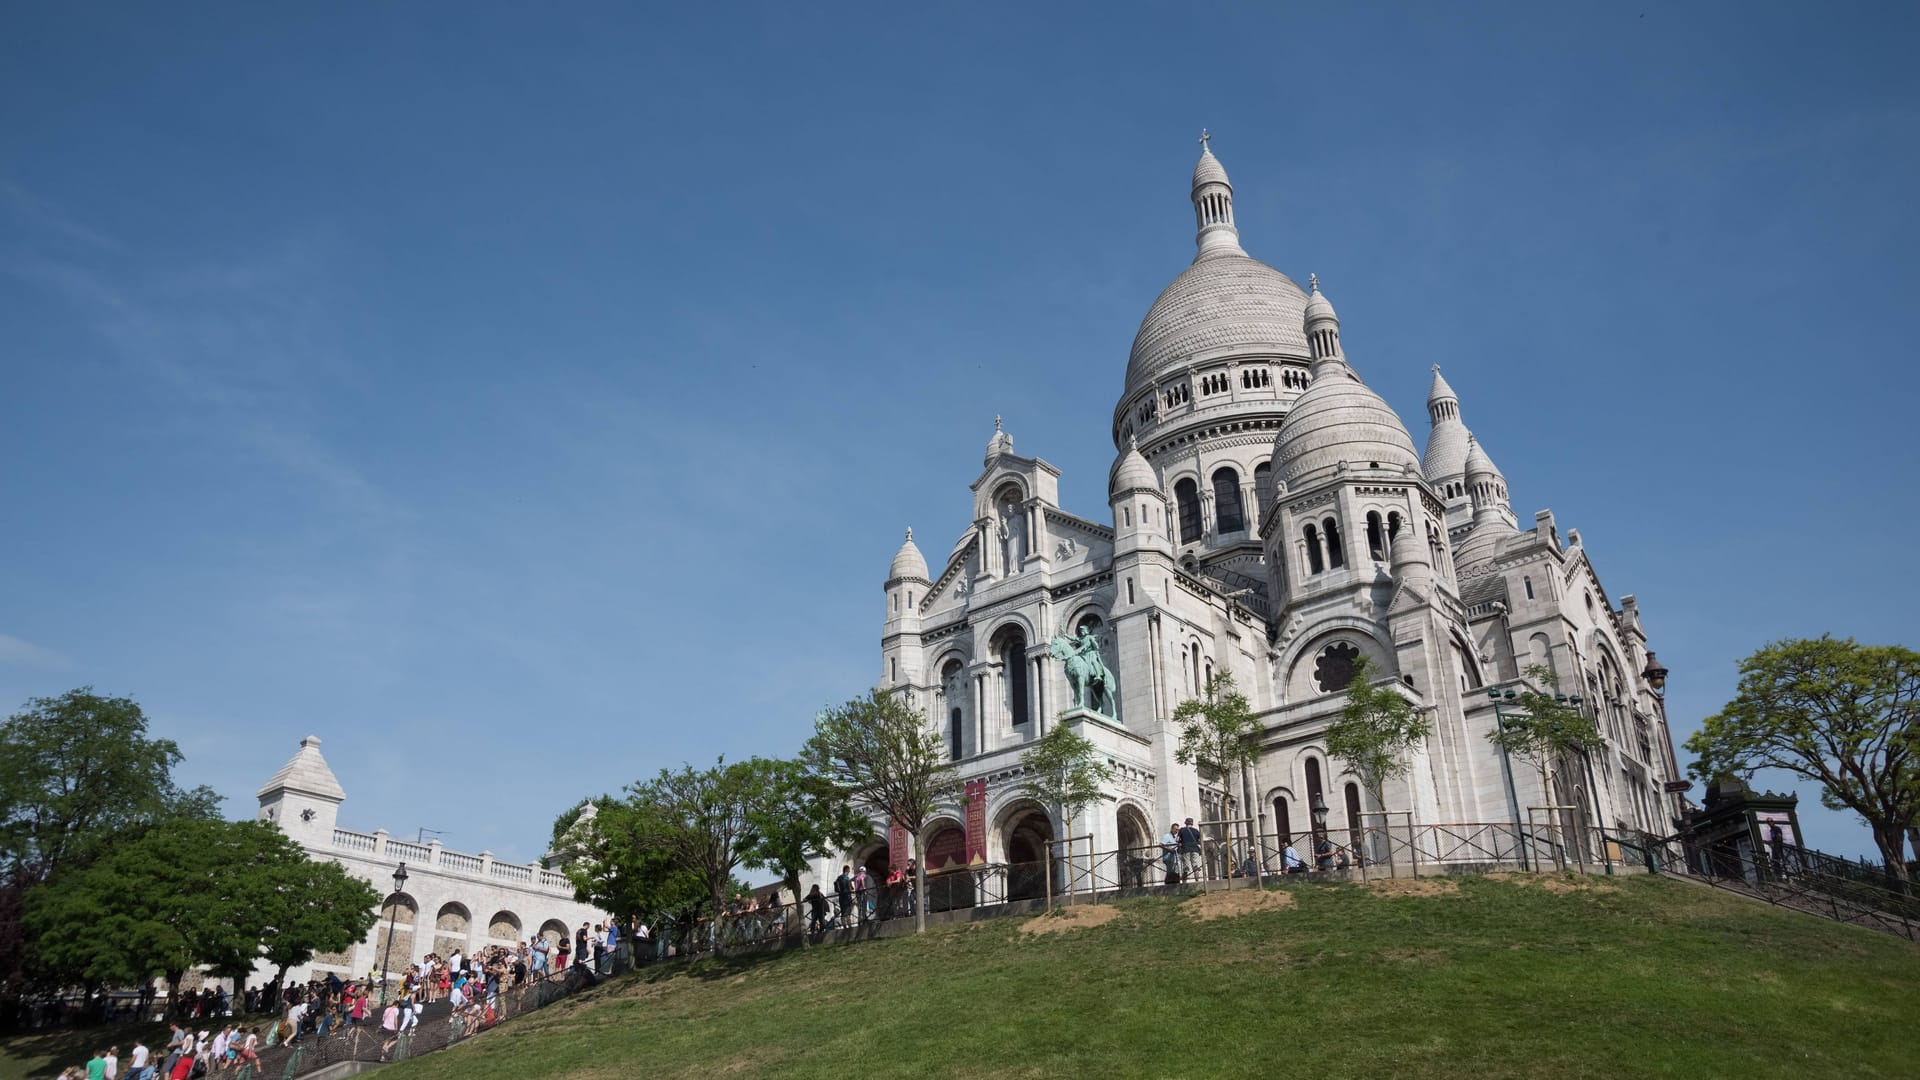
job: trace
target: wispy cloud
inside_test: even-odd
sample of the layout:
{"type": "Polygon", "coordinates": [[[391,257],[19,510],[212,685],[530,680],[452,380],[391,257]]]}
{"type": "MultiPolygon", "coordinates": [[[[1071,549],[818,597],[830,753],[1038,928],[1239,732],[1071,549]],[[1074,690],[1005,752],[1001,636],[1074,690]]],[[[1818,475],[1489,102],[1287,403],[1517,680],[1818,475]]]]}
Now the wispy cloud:
{"type": "Polygon", "coordinates": [[[16,636],[0,633],[0,665],[50,670],[65,670],[73,666],[69,659],[53,651],[16,636]]]}
{"type": "Polygon", "coordinates": [[[44,236],[56,239],[66,244],[107,252],[120,251],[121,245],[111,237],[72,219],[51,202],[10,181],[0,179],[0,203],[5,205],[11,217],[44,236]]]}

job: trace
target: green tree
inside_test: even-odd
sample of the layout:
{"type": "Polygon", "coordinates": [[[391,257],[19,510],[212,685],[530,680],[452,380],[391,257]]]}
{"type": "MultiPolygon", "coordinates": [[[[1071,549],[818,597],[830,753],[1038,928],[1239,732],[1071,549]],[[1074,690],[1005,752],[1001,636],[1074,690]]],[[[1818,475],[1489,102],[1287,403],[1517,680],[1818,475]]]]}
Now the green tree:
{"type": "MultiPolygon", "coordinates": [[[[48,966],[73,986],[123,985],[162,975],[176,995],[184,972],[203,963],[219,971],[244,971],[263,953],[269,929],[285,929],[316,944],[337,940],[336,929],[294,909],[305,901],[289,893],[312,881],[311,862],[299,845],[269,823],[182,819],[151,830],[28,894],[25,923],[48,966]]],[[[359,911],[345,923],[370,926],[378,898],[368,886],[358,891],[342,886],[315,903],[346,897],[359,911]]]]}
{"type": "Polygon", "coordinates": [[[556,821],[552,848],[579,901],[601,907],[623,921],[635,916],[663,912],[693,915],[708,899],[708,885],[696,870],[675,860],[676,846],[669,835],[683,827],[679,822],[664,818],[656,808],[629,800],[602,796],[591,801],[595,813],[583,815],[587,800],[565,813],[556,821]]]}
{"type": "Polygon", "coordinates": [[[1600,742],[1602,737],[1594,721],[1571,699],[1559,693],[1559,679],[1552,669],[1535,663],[1525,668],[1523,674],[1533,682],[1517,693],[1511,709],[1501,709],[1502,717],[1487,738],[1498,747],[1533,764],[1541,776],[1543,797],[1553,800],[1555,767],[1570,753],[1583,753],[1600,742]]]}
{"type": "Polygon", "coordinates": [[[1073,822],[1083,810],[1097,802],[1115,798],[1104,789],[1114,776],[1113,766],[1099,759],[1095,744],[1064,723],[1055,723],[1021,755],[1025,775],[1021,786],[1027,795],[1054,811],[1065,836],[1073,836],[1073,822]]]}
{"type": "Polygon", "coordinates": [[[801,901],[800,876],[809,869],[811,861],[869,839],[873,832],[871,819],[856,810],[848,794],[797,759],[759,760],[756,787],[747,810],[754,837],[743,859],[745,865],[776,872],[793,895],[797,911],[801,901]]]}
{"type": "Polygon", "coordinates": [[[0,998],[14,998],[35,975],[45,975],[22,928],[29,892],[67,872],[82,867],[110,846],[136,838],[154,822],[174,818],[214,819],[220,799],[209,788],[180,789],[171,778],[182,757],[173,741],[147,738],[147,721],[138,704],[129,699],[104,697],[83,686],[56,698],[34,698],[0,726],[0,998]]]}
{"type": "Polygon", "coordinates": [[[699,771],[684,765],[678,770],[662,769],[656,779],[629,787],[633,804],[653,830],[652,835],[674,865],[696,874],[716,912],[724,905],[736,869],[759,840],[749,810],[759,789],[760,759],[727,764],[722,757],[713,767],[699,771]]]}
{"type": "MultiPolygon", "coordinates": [[[[942,740],[922,714],[891,692],[877,689],[816,716],[815,731],[803,752],[803,761],[847,797],[857,809],[908,830],[916,869],[916,896],[926,897],[922,831],[942,798],[959,788],[942,740]]],[[[925,903],[915,905],[918,930],[925,931],[925,903]]]]}
{"type": "Polygon", "coordinates": [[[1177,705],[1172,718],[1181,736],[1175,756],[1178,763],[1196,765],[1204,775],[1210,773],[1226,788],[1228,801],[1232,801],[1230,782],[1234,769],[1255,763],[1259,755],[1257,737],[1261,728],[1245,696],[1236,689],[1231,673],[1221,672],[1208,678],[1202,698],[1184,700],[1177,705]]]}
{"type": "Polygon", "coordinates": [[[1742,661],[1737,695],[1720,713],[1709,717],[1685,745],[1696,757],[1689,771],[1702,781],[1730,773],[1749,777],[1760,768],[1777,768],[1820,784],[1823,806],[1854,811],[1868,823],[1891,885],[1909,888],[1908,872],[1902,857],[1902,829],[1920,823],[1920,653],[1898,646],[1871,646],[1825,636],[1770,643],[1742,661]]]}
{"type": "Polygon", "coordinates": [[[174,741],[146,738],[147,721],[139,705],[130,699],[102,697],[84,686],[56,698],[35,698],[0,726],[0,856],[11,874],[28,885],[53,877],[67,862],[86,858],[109,839],[116,841],[158,819],[173,817],[215,817],[220,799],[208,787],[181,790],[170,776],[183,757],[174,741]]]}
{"type": "Polygon", "coordinates": [[[1347,685],[1341,716],[1326,729],[1326,753],[1351,767],[1377,804],[1385,809],[1384,785],[1390,780],[1405,776],[1412,766],[1410,752],[1432,734],[1430,712],[1418,709],[1391,681],[1376,686],[1371,679],[1374,670],[1370,661],[1363,655],[1355,664],[1352,681],[1347,685]]]}
{"type": "Polygon", "coordinates": [[[277,969],[271,983],[276,990],[283,983],[286,969],[310,962],[316,953],[341,952],[361,941],[376,922],[382,897],[369,883],[351,875],[337,863],[302,857],[298,862],[281,853],[264,873],[271,875],[270,891],[258,915],[266,921],[260,956],[277,969]]]}

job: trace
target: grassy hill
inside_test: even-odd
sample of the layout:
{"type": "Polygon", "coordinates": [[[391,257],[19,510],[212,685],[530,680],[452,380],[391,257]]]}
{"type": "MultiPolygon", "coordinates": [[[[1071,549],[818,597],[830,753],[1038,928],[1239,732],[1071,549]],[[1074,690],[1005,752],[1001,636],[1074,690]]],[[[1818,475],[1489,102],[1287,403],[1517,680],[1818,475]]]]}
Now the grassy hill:
{"type": "Polygon", "coordinates": [[[1911,1025],[1920,1012],[1920,947],[1677,882],[1638,877],[1595,881],[1511,878],[1345,886],[1291,885],[1262,893],[1147,898],[1050,917],[982,922],[912,937],[637,973],[440,1053],[387,1069],[389,1080],[729,1075],[1015,1077],[1260,1075],[1550,1077],[1684,1076],[1909,1077],[1920,1075],[1920,1048],[1911,1025]]]}
{"type": "MultiPolygon", "coordinates": [[[[1267,891],[1149,898],[1041,918],[994,920],[868,943],[643,971],[507,1024],[451,1049],[384,1070],[382,1080],[631,1076],[982,1077],[1285,1075],[1396,1077],[1920,1077],[1920,1048],[1911,1025],[1920,1012],[1920,947],[1678,882],[1637,877],[1612,880],[1497,878],[1349,885],[1292,884],[1267,891]]],[[[23,1075],[28,1042],[0,1046],[0,1076],[23,1075]]]]}

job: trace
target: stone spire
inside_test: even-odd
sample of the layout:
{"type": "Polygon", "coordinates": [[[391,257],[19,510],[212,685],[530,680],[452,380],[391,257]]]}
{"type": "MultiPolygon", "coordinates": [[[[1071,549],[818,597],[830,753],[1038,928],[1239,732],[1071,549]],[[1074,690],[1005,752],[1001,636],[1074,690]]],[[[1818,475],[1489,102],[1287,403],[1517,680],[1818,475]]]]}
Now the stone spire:
{"type": "Polygon", "coordinates": [[[1234,221],[1232,201],[1232,187],[1224,168],[1210,150],[1210,133],[1203,130],[1201,138],[1202,152],[1193,174],[1190,196],[1195,209],[1197,230],[1197,251],[1195,261],[1222,254],[1243,255],[1234,221]]]}
{"type": "Polygon", "coordinates": [[[985,457],[988,462],[1004,454],[1011,454],[1013,450],[1013,438],[1003,430],[1001,417],[997,415],[994,419],[995,431],[987,446],[985,457]]]}

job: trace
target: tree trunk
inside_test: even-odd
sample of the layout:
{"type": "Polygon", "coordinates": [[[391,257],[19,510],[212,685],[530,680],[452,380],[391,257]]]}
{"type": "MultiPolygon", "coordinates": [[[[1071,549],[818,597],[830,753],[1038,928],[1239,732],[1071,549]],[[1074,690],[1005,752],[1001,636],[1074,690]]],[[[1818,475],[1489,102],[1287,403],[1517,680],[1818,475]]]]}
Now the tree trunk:
{"type": "Polygon", "coordinates": [[[184,969],[168,970],[165,974],[168,985],[168,996],[167,1013],[171,1016],[178,1017],[179,997],[179,988],[184,975],[184,969]]]}
{"type": "Polygon", "coordinates": [[[912,832],[912,847],[915,870],[915,899],[916,933],[924,933],[926,926],[926,871],[920,829],[916,827],[912,832]]]}
{"type": "Polygon", "coordinates": [[[1894,823],[1872,823],[1872,831],[1874,840],[1883,860],[1888,888],[1896,893],[1905,894],[1910,891],[1909,877],[1904,860],[1904,827],[1894,823]]]}
{"type": "MultiPolygon", "coordinates": [[[[807,926],[800,889],[800,881],[799,874],[795,872],[789,872],[786,876],[786,883],[789,891],[794,898],[794,903],[790,909],[793,913],[795,929],[804,932],[807,926]]],[[[783,926],[782,931],[783,937],[788,929],[783,926]]]]}

